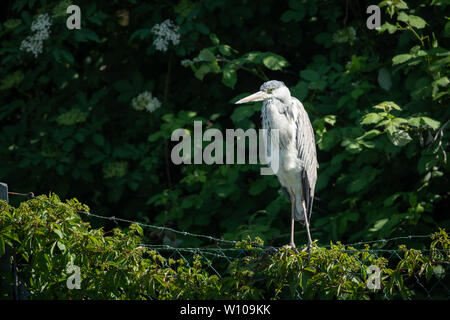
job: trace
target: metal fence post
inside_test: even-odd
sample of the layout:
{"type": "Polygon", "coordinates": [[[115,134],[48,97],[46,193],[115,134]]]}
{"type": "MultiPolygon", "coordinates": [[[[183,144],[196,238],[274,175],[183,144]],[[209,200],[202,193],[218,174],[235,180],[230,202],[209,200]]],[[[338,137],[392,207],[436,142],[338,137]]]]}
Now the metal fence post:
{"type": "MultiPolygon", "coordinates": [[[[16,255],[14,246],[11,247],[5,244],[5,253],[0,259],[0,271],[3,273],[8,273],[12,275],[13,281],[13,285],[6,284],[2,284],[10,293],[10,297],[14,300],[28,300],[29,294],[23,285],[19,281],[17,272],[16,259],[16,255]]],[[[8,184],[0,182],[0,200],[4,200],[8,203],[9,202],[8,195],[8,184]]]]}
{"type": "MultiPolygon", "coordinates": [[[[0,259],[0,269],[2,273],[6,274],[8,273],[13,276],[14,285],[10,286],[9,284],[2,284],[10,293],[10,298],[16,300],[18,295],[17,284],[17,279],[15,269],[15,263],[12,252],[14,249],[9,247],[8,245],[5,245],[5,253],[0,259]]],[[[0,200],[9,201],[8,196],[8,187],[6,183],[0,182],[0,200]]]]}

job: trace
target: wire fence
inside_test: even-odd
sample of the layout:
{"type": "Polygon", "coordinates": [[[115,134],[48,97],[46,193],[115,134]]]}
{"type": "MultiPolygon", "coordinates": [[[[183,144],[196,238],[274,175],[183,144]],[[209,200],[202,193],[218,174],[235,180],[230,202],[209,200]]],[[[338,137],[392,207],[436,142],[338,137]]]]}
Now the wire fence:
{"type": "MultiPolygon", "coordinates": [[[[227,265],[238,259],[244,258],[253,249],[244,249],[235,247],[239,241],[220,238],[209,235],[195,233],[179,230],[164,226],[160,226],[113,216],[105,216],[92,213],[85,211],[76,210],[75,212],[88,218],[92,218],[99,219],[103,221],[111,221],[115,223],[136,224],[144,228],[168,232],[185,237],[191,237],[209,241],[211,245],[203,247],[178,247],[165,244],[156,244],[142,243],[138,245],[157,252],[161,255],[175,260],[181,259],[185,262],[187,266],[191,265],[195,255],[201,256],[210,270],[221,279],[226,271],[227,265]]],[[[355,253],[364,252],[369,252],[367,259],[377,259],[381,257],[386,258],[389,262],[402,260],[402,255],[403,251],[399,249],[384,249],[383,246],[389,243],[403,241],[410,241],[416,239],[430,239],[431,234],[426,235],[417,235],[401,236],[390,238],[355,242],[343,245],[345,249],[338,249],[354,256],[362,268],[366,268],[368,261],[363,261],[357,258],[355,253]],[[359,248],[367,245],[377,245],[377,248],[359,248]]],[[[443,278],[435,277],[435,281],[431,286],[428,282],[425,286],[423,280],[414,274],[415,283],[411,286],[416,291],[420,292],[419,296],[426,299],[434,299],[436,291],[440,297],[450,298],[450,292],[448,284],[444,281],[448,268],[449,261],[444,262],[443,278]]],[[[256,249],[260,252],[272,253],[277,252],[284,247],[265,246],[255,245],[256,249]]],[[[27,199],[36,199],[52,206],[57,206],[45,200],[35,197],[33,193],[24,194],[11,192],[7,193],[11,195],[27,197],[27,199]]],[[[303,293],[297,290],[295,294],[297,299],[303,299],[303,293]]],[[[421,252],[428,254],[431,250],[420,248],[421,252]]],[[[437,250],[444,251],[444,256],[448,257],[450,250],[437,250]]],[[[331,248],[331,244],[319,246],[322,248],[331,248]]],[[[384,299],[389,299],[388,295],[384,294],[384,299]]],[[[349,272],[349,278],[353,276],[352,272],[349,272]]]]}
{"type": "MultiPolygon", "coordinates": [[[[176,247],[168,245],[155,245],[143,243],[139,245],[158,252],[161,254],[169,253],[168,257],[175,259],[180,258],[184,260],[188,266],[193,259],[194,255],[199,255],[206,261],[209,268],[221,279],[224,270],[216,265],[223,266],[223,262],[229,263],[247,256],[246,250],[232,247],[224,248],[218,244],[237,244],[239,241],[221,239],[207,235],[192,233],[185,231],[181,231],[170,228],[158,226],[120,218],[102,216],[82,211],[77,211],[77,213],[104,220],[111,220],[117,222],[134,223],[139,225],[144,228],[157,229],[163,231],[167,231],[182,235],[187,236],[205,239],[215,242],[216,247],[176,247]]],[[[431,234],[426,235],[417,235],[401,236],[390,238],[355,242],[344,245],[347,248],[351,247],[352,249],[338,249],[350,254],[362,251],[369,252],[371,259],[377,259],[384,256],[389,262],[402,260],[401,254],[404,252],[399,249],[359,249],[354,247],[378,244],[384,245],[389,243],[401,241],[409,241],[415,239],[431,239],[431,234]]],[[[446,283],[440,278],[436,278],[434,284],[425,286],[420,278],[415,274],[414,279],[416,283],[412,286],[416,291],[420,291],[420,296],[426,299],[433,299],[434,293],[441,289],[446,298],[450,299],[450,290],[446,283]]],[[[284,247],[264,246],[257,246],[261,249],[272,252],[282,249],[284,247]]],[[[296,290],[295,295],[297,299],[303,299],[303,295],[301,291],[296,290]]],[[[356,258],[363,269],[367,267],[367,262],[356,258]]],[[[424,253],[429,253],[430,249],[420,249],[424,253]]],[[[355,272],[348,272],[349,277],[355,276],[355,272]]],[[[320,246],[326,248],[330,248],[331,244],[320,246]]],[[[388,295],[385,293],[384,298],[389,299],[388,295]]],[[[444,272],[448,272],[448,264],[444,272]]],[[[440,250],[448,253],[450,250],[440,250]]]]}

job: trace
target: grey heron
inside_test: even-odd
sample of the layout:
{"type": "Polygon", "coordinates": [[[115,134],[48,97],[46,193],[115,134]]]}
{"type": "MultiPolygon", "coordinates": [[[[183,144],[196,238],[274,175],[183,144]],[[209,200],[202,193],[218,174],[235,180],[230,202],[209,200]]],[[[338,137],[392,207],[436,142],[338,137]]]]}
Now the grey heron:
{"type": "Polygon", "coordinates": [[[317,159],[315,141],[313,129],[307,113],[302,104],[297,98],[291,96],[289,90],[282,81],[271,80],[262,84],[259,91],[236,102],[236,104],[240,104],[259,101],[263,101],[261,113],[263,129],[267,129],[267,152],[270,152],[270,143],[278,143],[279,157],[279,168],[276,174],[285,194],[291,202],[291,220],[290,247],[295,250],[294,233],[294,221],[299,221],[306,227],[308,242],[307,251],[309,252],[312,243],[309,226],[317,177],[317,168],[319,167],[317,159]],[[271,138],[272,129],[277,129],[279,137],[278,142],[271,138]]]}

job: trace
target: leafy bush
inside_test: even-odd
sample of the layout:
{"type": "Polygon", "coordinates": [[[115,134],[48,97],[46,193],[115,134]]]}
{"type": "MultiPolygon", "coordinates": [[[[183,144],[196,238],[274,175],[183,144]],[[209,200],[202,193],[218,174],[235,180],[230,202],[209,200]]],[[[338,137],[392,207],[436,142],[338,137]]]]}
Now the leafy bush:
{"type": "MultiPolygon", "coordinates": [[[[193,120],[202,120],[205,128],[258,128],[260,105],[236,107],[230,103],[246,93],[255,91],[265,79],[283,80],[304,104],[313,122],[320,166],[312,226],[313,237],[321,242],[367,240],[411,234],[428,234],[440,227],[448,227],[449,194],[448,127],[443,127],[449,118],[449,22],[445,15],[448,4],[442,1],[380,1],[383,24],[379,30],[368,30],[366,25],[368,1],[335,2],[311,0],[241,2],[237,0],[151,2],[135,0],[121,1],[78,1],[82,14],[82,29],[69,31],[65,25],[69,1],[50,1],[7,0],[1,16],[0,125],[0,177],[16,191],[41,193],[56,192],[64,198],[76,197],[91,205],[94,211],[231,239],[259,236],[276,247],[288,242],[289,206],[274,176],[260,176],[257,165],[175,165],[170,162],[171,132],[179,127],[192,130],[193,120]],[[41,51],[28,52],[22,42],[34,36],[33,23],[47,13],[52,25],[41,27],[50,34],[40,34],[41,51]],[[166,49],[153,28],[170,18],[173,23],[166,49]]],[[[201,246],[202,240],[144,233],[145,240],[188,246],[201,246]]],[[[305,233],[299,230],[297,240],[305,233]]]]}
{"type": "MultiPolygon", "coordinates": [[[[126,232],[117,228],[110,232],[92,228],[88,222],[84,222],[77,212],[90,210],[75,199],[61,202],[57,195],[51,194],[23,202],[18,208],[10,206],[5,201],[0,201],[0,257],[5,253],[5,247],[14,247],[19,278],[31,294],[30,299],[260,299],[291,299],[295,298],[344,299],[446,298],[449,292],[443,284],[450,257],[449,252],[450,241],[445,231],[441,230],[433,235],[429,250],[423,251],[411,249],[401,246],[389,260],[367,246],[359,250],[339,244],[332,244],[329,248],[313,246],[310,258],[306,252],[295,253],[285,248],[279,250],[264,246],[260,238],[247,239],[238,243],[235,248],[242,255],[224,267],[220,278],[211,267],[213,262],[198,254],[189,259],[164,257],[159,253],[141,246],[143,230],[139,225],[132,224],[126,232]],[[369,265],[377,265],[381,271],[381,290],[367,289],[368,274],[366,270],[369,265]],[[66,269],[70,266],[80,267],[81,289],[68,289],[66,282],[71,273],[66,269]]],[[[2,286],[1,296],[6,299],[8,293],[2,286]]],[[[8,281],[9,277],[2,273],[1,281],[8,281]]]]}

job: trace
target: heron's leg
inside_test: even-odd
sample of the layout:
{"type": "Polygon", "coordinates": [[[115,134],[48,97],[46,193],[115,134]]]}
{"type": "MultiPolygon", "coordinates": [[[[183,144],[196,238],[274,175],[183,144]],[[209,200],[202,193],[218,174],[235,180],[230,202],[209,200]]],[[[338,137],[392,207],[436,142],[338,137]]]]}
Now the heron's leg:
{"type": "Polygon", "coordinates": [[[307,232],[308,244],[307,249],[308,253],[309,253],[312,243],[312,241],[309,226],[309,218],[306,212],[305,202],[303,201],[302,200],[302,204],[304,212],[305,221],[305,225],[307,232]]]}
{"type": "MultiPolygon", "coordinates": [[[[307,232],[308,244],[306,249],[309,255],[312,242],[309,226],[309,218],[306,210],[305,201],[303,200],[301,200],[302,205],[304,214],[305,221],[305,225],[307,232]]],[[[301,198],[303,199],[303,190],[300,190],[301,194],[301,198]]]]}
{"type": "Polygon", "coordinates": [[[294,249],[296,248],[294,240],[295,219],[295,203],[296,201],[294,193],[293,194],[292,190],[289,190],[291,203],[291,229],[290,246],[293,250],[294,249]]]}

